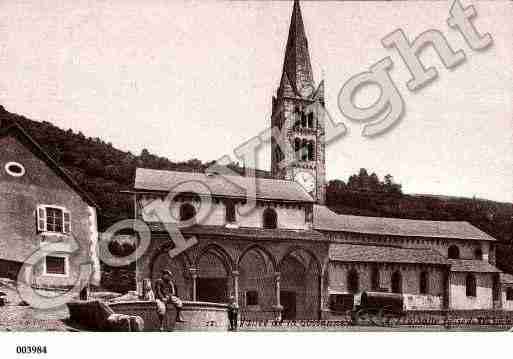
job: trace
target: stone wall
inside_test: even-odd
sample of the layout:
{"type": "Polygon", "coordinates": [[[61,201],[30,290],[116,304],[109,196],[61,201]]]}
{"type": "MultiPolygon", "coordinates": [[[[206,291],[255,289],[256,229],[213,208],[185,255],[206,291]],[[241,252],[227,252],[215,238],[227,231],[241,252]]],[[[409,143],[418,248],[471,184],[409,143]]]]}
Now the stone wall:
{"type": "Polygon", "coordinates": [[[111,267],[102,262],[101,266],[102,274],[100,285],[102,289],[119,293],[125,293],[129,291],[136,291],[135,268],[135,264],[129,266],[123,267],[111,267]]]}
{"type": "Polygon", "coordinates": [[[29,144],[24,145],[16,137],[6,136],[0,139],[2,150],[0,156],[0,210],[2,217],[0,228],[2,235],[0,241],[0,258],[10,261],[23,262],[36,252],[43,243],[57,242],[71,244],[78,242],[79,249],[68,255],[69,271],[68,275],[44,275],[41,260],[34,268],[33,284],[37,286],[52,287],[64,287],[74,284],[79,276],[80,264],[90,263],[92,259],[99,268],[94,247],[97,241],[96,224],[96,214],[77,192],[70,186],[52,169],[29,149],[29,144]],[[38,232],[37,228],[36,215],[38,205],[60,206],[71,213],[71,227],[72,235],[65,234],[38,232]],[[8,175],[4,167],[6,163],[13,161],[20,163],[25,169],[25,174],[19,178],[8,175]]]}
{"type": "Polygon", "coordinates": [[[493,299],[492,295],[493,281],[493,274],[489,273],[474,273],[476,280],[476,297],[467,297],[466,292],[466,277],[469,273],[458,273],[452,272],[450,279],[450,305],[451,309],[465,310],[470,309],[493,309],[493,299]]]}
{"type": "MultiPolygon", "coordinates": [[[[306,222],[306,210],[304,205],[281,204],[270,206],[277,211],[278,228],[291,229],[307,229],[311,226],[306,222]]],[[[236,222],[234,223],[242,227],[263,228],[263,212],[269,206],[259,202],[256,207],[250,211],[249,204],[235,203],[236,222]]],[[[195,207],[198,214],[197,218],[201,218],[201,225],[226,225],[226,205],[221,201],[213,200],[211,203],[211,210],[208,212],[201,212],[200,201],[186,201],[195,207]]],[[[173,223],[179,219],[179,213],[180,205],[186,202],[181,201],[173,201],[171,204],[167,199],[162,203],[166,208],[170,208],[170,214],[168,219],[164,222],[173,223]]],[[[147,206],[158,197],[147,195],[140,195],[138,200],[141,208],[147,206]]],[[[162,222],[158,217],[152,217],[140,212],[142,220],[147,221],[162,222]]]]}
{"type": "Polygon", "coordinates": [[[391,277],[394,272],[400,272],[402,280],[402,293],[415,295],[420,294],[420,273],[424,271],[428,273],[428,294],[434,296],[440,297],[444,295],[444,268],[439,266],[419,265],[406,264],[402,265],[394,264],[353,263],[331,262],[329,276],[329,289],[335,292],[348,292],[348,275],[349,271],[354,270],[358,274],[359,286],[359,292],[377,290],[372,288],[371,277],[371,273],[374,268],[378,268],[379,272],[379,276],[380,290],[391,292],[391,277]]]}
{"type": "MultiPolygon", "coordinates": [[[[172,306],[168,306],[165,322],[165,329],[168,331],[176,330],[177,331],[227,331],[229,327],[228,314],[228,308],[224,304],[183,301],[182,315],[185,323],[175,323],[176,312],[172,306]]],[[[144,331],[157,331],[160,327],[160,322],[157,315],[155,302],[145,301],[128,301],[126,302],[112,302],[108,304],[116,313],[123,314],[140,316],[144,321],[144,331]]]]}

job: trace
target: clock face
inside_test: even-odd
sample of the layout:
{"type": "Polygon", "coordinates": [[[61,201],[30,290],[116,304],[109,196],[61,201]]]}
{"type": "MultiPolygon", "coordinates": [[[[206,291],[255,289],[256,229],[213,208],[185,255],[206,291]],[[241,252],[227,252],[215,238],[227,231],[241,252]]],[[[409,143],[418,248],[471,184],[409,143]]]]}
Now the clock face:
{"type": "Polygon", "coordinates": [[[294,180],[304,188],[307,192],[312,193],[314,192],[315,186],[315,179],[313,175],[309,172],[305,171],[300,171],[302,172],[297,172],[294,178],[294,180]]]}

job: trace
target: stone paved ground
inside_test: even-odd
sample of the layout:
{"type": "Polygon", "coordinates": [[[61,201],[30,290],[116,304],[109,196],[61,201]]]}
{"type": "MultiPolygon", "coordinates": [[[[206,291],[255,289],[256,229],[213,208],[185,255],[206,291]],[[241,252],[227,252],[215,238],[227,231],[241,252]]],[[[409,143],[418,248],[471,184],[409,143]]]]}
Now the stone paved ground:
{"type": "Polygon", "coordinates": [[[75,331],[75,329],[67,325],[60,318],[66,317],[66,312],[61,310],[41,317],[34,309],[28,306],[20,305],[20,299],[16,291],[15,282],[7,279],[0,278],[0,291],[6,293],[8,301],[7,305],[0,307],[0,331],[75,331]]]}
{"type": "Polygon", "coordinates": [[[260,331],[271,332],[300,332],[304,331],[309,332],[449,332],[455,332],[496,331],[507,331],[507,329],[494,327],[482,327],[452,328],[448,329],[442,326],[429,326],[407,327],[403,326],[395,327],[363,326],[346,326],[342,327],[333,327],[329,328],[325,327],[282,327],[250,328],[243,328],[238,331],[243,332],[256,332],[260,331]]]}

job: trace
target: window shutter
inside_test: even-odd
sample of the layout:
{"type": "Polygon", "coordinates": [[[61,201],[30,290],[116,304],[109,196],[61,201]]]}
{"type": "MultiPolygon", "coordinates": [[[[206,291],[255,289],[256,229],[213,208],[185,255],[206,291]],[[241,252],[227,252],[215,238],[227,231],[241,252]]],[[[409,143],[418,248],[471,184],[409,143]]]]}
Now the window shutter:
{"type": "Polygon", "coordinates": [[[66,233],[70,233],[71,231],[71,216],[69,211],[64,211],[63,214],[63,232],[66,233]]]}
{"type": "Polygon", "coordinates": [[[37,229],[39,232],[43,232],[46,231],[46,210],[44,206],[38,206],[37,209],[37,229]]]}

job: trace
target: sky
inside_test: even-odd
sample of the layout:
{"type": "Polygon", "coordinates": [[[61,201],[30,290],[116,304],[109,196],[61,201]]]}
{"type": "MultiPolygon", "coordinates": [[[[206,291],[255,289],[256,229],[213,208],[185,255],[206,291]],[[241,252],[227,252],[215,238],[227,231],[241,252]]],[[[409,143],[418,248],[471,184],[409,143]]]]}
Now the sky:
{"type": "MultiPolygon", "coordinates": [[[[292,6],[292,1],[160,1],[154,0],[72,1],[0,0],[0,103],[8,110],[35,120],[49,121],[64,129],[71,128],[92,137],[99,137],[120,149],[139,154],[143,148],[176,162],[196,158],[207,161],[233,154],[233,150],[270,125],[271,100],[279,84],[292,6]]],[[[349,128],[346,135],[326,147],[327,179],[344,179],[364,167],[382,177],[390,172],[407,193],[426,193],[478,197],[513,203],[513,40],[513,1],[465,1],[463,5],[474,5],[478,14],[473,22],[480,33],[491,33],[494,43],[487,51],[472,51],[459,33],[446,25],[451,2],[441,1],[370,2],[302,1],[302,9],[315,79],[326,81],[327,110],[334,119],[349,128]],[[363,125],[345,118],[337,107],[338,94],[345,82],[387,56],[395,63],[390,73],[407,107],[401,122],[386,134],[370,139],[361,135],[363,125]],[[405,87],[410,75],[398,53],[381,45],[382,38],[400,27],[410,40],[429,29],[441,30],[454,50],[463,50],[467,60],[455,69],[447,70],[430,47],[422,52],[421,59],[428,66],[436,66],[439,75],[437,79],[419,91],[411,92],[405,87]]],[[[361,106],[371,105],[380,94],[376,87],[366,86],[354,100],[361,106]]],[[[270,150],[266,147],[259,153],[258,167],[270,168],[270,150]]]]}

